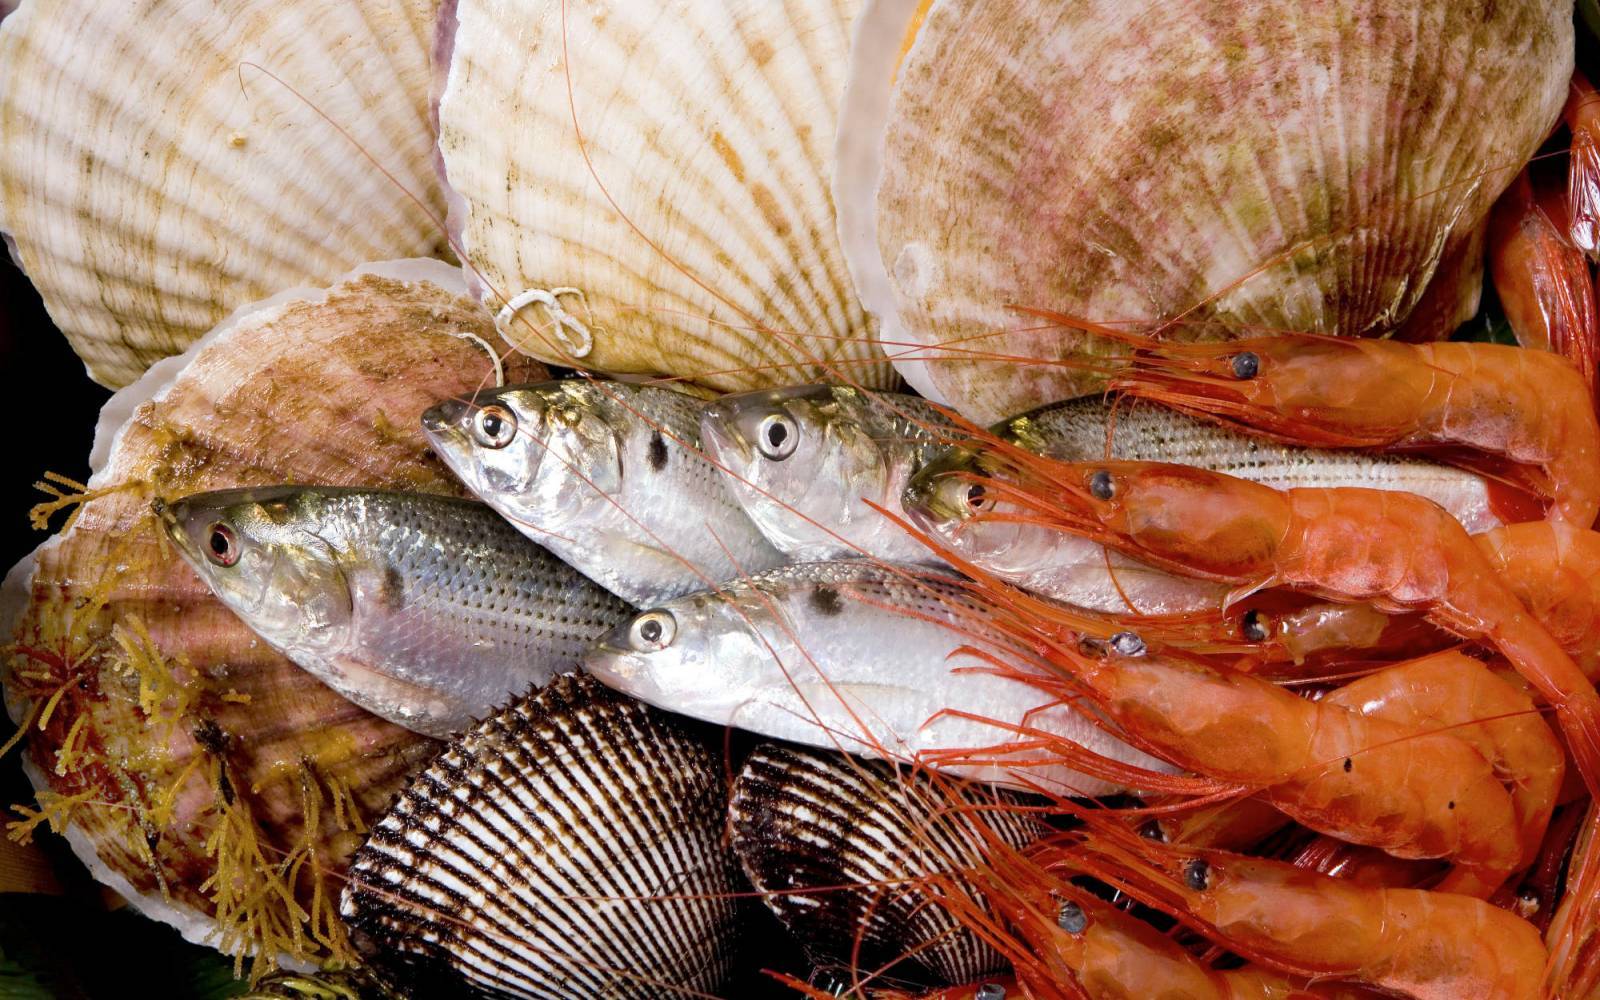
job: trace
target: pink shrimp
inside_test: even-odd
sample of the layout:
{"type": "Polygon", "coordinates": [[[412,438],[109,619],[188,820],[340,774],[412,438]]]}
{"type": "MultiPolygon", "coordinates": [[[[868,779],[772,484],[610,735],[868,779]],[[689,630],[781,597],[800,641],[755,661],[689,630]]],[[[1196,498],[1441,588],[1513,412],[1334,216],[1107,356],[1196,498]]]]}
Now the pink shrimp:
{"type": "Polygon", "coordinates": [[[1600,353],[1600,315],[1596,309],[1594,282],[1583,250],[1569,242],[1565,207],[1547,191],[1537,190],[1529,168],[1524,171],[1497,203],[1491,217],[1489,260],[1495,288],[1516,339],[1524,347],[1553,352],[1569,359],[1585,379],[1592,398],[1596,388],[1596,360],[1600,353]]]}
{"type": "Polygon", "coordinates": [[[1215,851],[1165,847],[1101,824],[1075,840],[1062,838],[1041,844],[1029,853],[1057,877],[1086,872],[1191,924],[1222,946],[1261,965],[1308,978],[1347,980],[1425,1000],[1456,1000],[1463,997],[1537,998],[1547,955],[1536,929],[1524,919],[1477,899],[1446,892],[1374,887],[1311,872],[1288,864],[1215,851]]]}
{"type": "Polygon", "coordinates": [[[1569,87],[1569,96],[1563,111],[1563,118],[1571,133],[1567,196],[1569,219],[1569,233],[1574,244],[1594,257],[1600,254],[1600,95],[1581,72],[1575,71],[1569,87]]]}
{"type": "Polygon", "coordinates": [[[1588,384],[1568,359],[1550,353],[1494,344],[1445,342],[1421,344],[1300,334],[1201,344],[1159,342],[1109,331],[1097,331],[1130,343],[1134,350],[1113,369],[1111,388],[1290,443],[1315,446],[1423,450],[1551,499],[1549,516],[1589,528],[1600,510],[1600,429],[1588,384]]]}

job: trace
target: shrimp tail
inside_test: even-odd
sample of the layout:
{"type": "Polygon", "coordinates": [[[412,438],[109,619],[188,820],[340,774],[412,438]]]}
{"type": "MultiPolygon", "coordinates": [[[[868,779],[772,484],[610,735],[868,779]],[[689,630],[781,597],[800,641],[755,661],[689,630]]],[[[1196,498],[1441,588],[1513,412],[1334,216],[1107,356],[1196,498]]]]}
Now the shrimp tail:
{"type": "Polygon", "coordinates": [[[1580,71],[1575,71],[1569,87],[1569,95],[1562,115],[1572,134],[1568,170],[1567,198],[1569,210],[1568,230],[1572,243],[1596,260],[1600,260],[1600,94],[1580,71]]]}
{"type": "Polygon", "coordinates": [[[1600,908],[1600,837],[1595,836],[1600,819],[1600,808],[1592,801],[1584,810],[1578,842],[1574,846],[1568,872],[1568,882],[1565,899],[1550,927],[1547,937],[1550,959],[1546,977],[1550,996],[1590,996],[1600,987],[1600,929],[1597,924],[1600,908]]]}

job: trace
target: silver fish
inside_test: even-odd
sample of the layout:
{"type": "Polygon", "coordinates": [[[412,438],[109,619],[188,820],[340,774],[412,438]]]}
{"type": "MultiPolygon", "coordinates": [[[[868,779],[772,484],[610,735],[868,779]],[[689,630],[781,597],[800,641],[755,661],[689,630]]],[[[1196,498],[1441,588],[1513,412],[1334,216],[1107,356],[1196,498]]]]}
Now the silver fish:
{"type": "Polygon", "coordinates": [[[814,385],[734,394],[707,405],[700,419],[705,445],[727,472],[730,490],[769,541],[793,560],[806,561],[871,556],[890,562],[943,564],[935,552],[867,501],[901,515],[900,498],[912,475],[943,448],[940,431],[951,427],[939,410],[919,397],[895,393],[865,392],[851,387],[814,385]]]}
{"type": "MultiPolygon", "coordinates": [[[[1488,483],[1475,474],[1415,457],[1347,450],[1302,449],[1257,438],[1156,406],[1115,402],[1098,395],[1055,404],[1003,421],[990,430],[1014,445],[1063,461],[1091,461],[1103,458],[1185,464],[1263,483],[1276,488],[1356,486],[1407,491],[1430,498],[1451,512],[1472,533],[1501,525],[1490,503],[1488,483]]],[[[994,474],[979,452],[958,444],[929,461],[907,487],[901,503],[912,519],[964,558],[1000,578],[1061,601],[1102,612],[1164,614],[1217,608],[1229,588],[1165,573],[1085,539],[1034,525],[1000,521],[970,522],[970,484],[947,475],[962,470],[994,474]]]]}
{"type": "Polygon", "coordinates": [[[528,535],[622,598],[641,606],[785,563],[730,496],[720,474],[699,451],[699,400],[665,388],[574,379],[480,392],[472,401],[444,401],[423,414],[422,425],[435,450],[470,489],[528,535]]]}
{"type": "Polygon", "coordinates": [[[330,487],[278,487],[201,493],[165,506],[162,518],[178,550],[217,596],[269,644],[355,703],[402,726],[431,735],[446,736],[571,666],[593,640],[634,610],[516,532],[484,504],[440,496],[330,487]]]}
{"type": "MultiPolygon", "coordinates": [[[[615,688],[658,707],[714,723],[809,745],[944,767],[938,752],[994,747],[1017,740],[1017,725],[1050,732],[1113,758],[1164,771],[1166,766],[1109,735],[1087,718],[1024,681],[995,674],[993,665],[964,646],[1004,655],[1013,651],[1004,636],[984,624],[988,609],[955,578],[938,570],[917,567],[910,578],[887,566],[863,559],[791,565],[704,593],[678,598],[638,615],[603,638],[584,660],[584,668],[615,688]],[[975,719],[944,714],[948,709],[972,714],[975,719]]],[[[1055,763],[1032,768],[997,751],[978,763],[948,762],[954,774],[1028,789],[1032,780],[1068,794],[1102,794],[1118,789],[1055,763]]]]}

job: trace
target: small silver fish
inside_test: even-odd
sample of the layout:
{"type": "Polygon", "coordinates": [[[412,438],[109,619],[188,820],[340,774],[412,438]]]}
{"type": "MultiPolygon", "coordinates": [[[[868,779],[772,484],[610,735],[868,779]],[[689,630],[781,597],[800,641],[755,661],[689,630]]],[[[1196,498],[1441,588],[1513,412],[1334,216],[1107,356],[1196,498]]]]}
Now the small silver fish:
{"type": "MultiPolygon", "coordinates": [[[[1411,456],[1287,446],[1234,431],[1155,405],[1120,403],[1098,395],[1050,405],[996,424],[990,431],[1014,445],[1063,461],[1090,461],[1103,458],[1185,464],[1260,482],[1275,488],[1357,486],[1408,491],[1437,501],[1474,533],[1499,526],[1486,481],[1472,473],[1411,456]]],[[[907,487],[901,503],[912,519],[963,557],[996,576],[1043,595],[1084,608],[1111,613],[1169,614],[1217,608],[1229,587],[1171,575],[1080,537],[1025,523],[969,521],[972,502],[996,502],[971,491],[972,484],[947,475],[960,470],[995,475],[981,454],[967,446],[953,446],[928,462],[907,487]]]]}
{"type": "MultiPolygon", "coordinates": [[[[1115,739],[1088,719],[1024,681],[995,674],[993,665],[966,647],[1009,653],[1008,640],[983,624],[989,610],[949,574],[926,568],[913,568],[911,579],[884,565],[860,559],[798,564],[725,585],[720,590],[677,598],[638,615],[603,638],[583,661],[583,668],[624,693],[667,710],[778,739],[863,754],[942,765],[938,752],[996,747],[1017,739],[1016,725],[1051,732],[1112,758],[1166,772],[1167,766],[1115,739]],[[976,719],[944,714],[948,709],[972,714],[976,719]]],[[[1069,794],[1098,795],[1119,789],[1056,764],[1028,768],[1017,758],[1014,772],[999,752],[978,755],[996,762],[951,766],[950,771],[980,780],[1028,788],[1030,780],[1069,794]]]]}
{"type": "Polygon", "coordinates": [[[732,394],[707,405],[701,417],[702,436],[709,451],[728,472],[729,489],[770,542],[796,562],[869,556],[896,563],[944,563],[930,548],[867,502],[899,514],[901,496],[912,475],[943,448],[940,433],[951,425],[935,407],[918,397],[895,393],[865,392],[851,387],[814,385],[732,394]]]}
{"type": "Polygon", "coordinates": [[[163,507],[163,522],[182,555],[219,598],[271,646],[363,708],[408,728],[437,737],[456,732],[517,695],[571,667],[591,642],[634,610],[514,530],[482,503],[431,495],[326,487],[279,487],[199,493],[163,507]]]}
{"type": "Polygon", "coordinates": [[[720,474],[699,450],[700,400],[660,387],[575,379],[480,392],[471,402],[444,401],[423,414],[422,427],[436,451],[470,489],[528,535],[625,600],[641,606],[783,564],[786,559],[769,544],[729,494],[720,474]]]}

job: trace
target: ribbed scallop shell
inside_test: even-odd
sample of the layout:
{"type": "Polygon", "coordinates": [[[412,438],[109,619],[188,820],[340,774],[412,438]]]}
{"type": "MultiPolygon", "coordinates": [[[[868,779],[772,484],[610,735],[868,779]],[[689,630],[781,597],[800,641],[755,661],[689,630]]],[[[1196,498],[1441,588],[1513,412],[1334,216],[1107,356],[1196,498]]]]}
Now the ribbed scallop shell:
{"type": "MultiPolygon", "coordinates": [[[[333,913],[337,878],[365,829],[438,744],[366,714],[259,641],[184,564],[154,520],[149,501],[219,487],[300,481],[459,493],[459,488],[422,439],[418,414],[442,396],[469,394],[485,381],[491,365],[479,346],[447,334],[463,331],[493,337],[478,304],[467,297],[457,269],[434,260],[378,264],[325,292],[302,289],[238,314],[181,357],[163,362],[107,404],[97,439],[91,494],[68,531],[52,539],[6,579],[6,614],[0,614],[0,635],[21,645],[5,652],[5,694],[14,718],[32,719],[48,708],[48,724],[29,731],[25,752],[43,803],[65,803],[69,840],[96,875],[148,912],[223,950],[324,956],[343,942],[333,913]],[[311,916],[290,913],[290,897],[311,916]],[[279,868],[298,861],[292,877],[279,868]]],[[[519,362],[509,376],[540,378],[540,366],[519,362]]]]}
{"type": "Polygon", "coordinates": [[[444,234],[427,213],[443,217],[444,203],[433,165],[428,101],[435,0],[29,0],[0,28],[0,225],[53,318],[98,381],[114,387],[129,384],[161,357],[179,353],[236,308],[296,286],[328,283],[364,261],[444,254],[444,234]],[[394,180],[363,156],[362,146],[394,180]]]}
{"type": "MultiPolygon", "coordinates": [[[[1563,0],[1506,0],[1493,4],[1440,0],[1178,0],[1158,5],[1105,0],[1042,4],[1013,0],[935,0],[899,69],[886,107],[883,92],[902,44],[911,2],[879,0],[862,18],[877,31],[858,40],[843,131],[865,146],[877,121],[882,176],[873,176],[873,155],[842,161],[837,194],[852,264],[885,341],[928,345],[921,359],[898,364],[910,383],[984,423],[1079,392],[1086,376],[1050,365],[971,360],[973,353],[1051,360],[1072,353],[1077,338],[1007,309],[1020,304],[1141,330],[1183,317],[1185,338],[1288,329],[1372,336],[1404,324],[1434,276],[1474,236],[1492,201],[1543,140],[1562,105],[1572,64],[1572,4],[1563,0]],[[896,4],[900,17],[871,17],[896,4]]],[[[1457,272],[1447,275],[1456,307],[1435,310],[1446,323],[1477,290],[1457,272]]]]}
{"type": "Polygon", "coordinates": [[[732,844],[749,879],[778,918],[822,958],[848,961],[859,939],[863,967],[909,954],[948,983],[960,983],[1006,968],[1003,956],[966,929],[910,880],[930,874],[952,873],[982,865],[988,836],[1018,848],[1045,832],[1029,814],[995,807],[1020,801],[1009,793],[893,771],[889,765],[767,743],[750,755],[734,784],[729,813],[732,844]]]}
{"type": "Polygon", "coordinates": [[[413,783],[379,824],[353,862],[340,912],[378,964],[404,969],[403,979],[427,982],[427,995],[460,993],[525,998],[654,998],[715,990],[729,972],[735,908],[732,858],[722,840],[726,803],[722,772],[710,754],[665,717],[604,687],[588,675],[567,674],[483,723],[451,746],[413,783]]]}
{"type": "Polygon", "coordinates": [[[724,391],[848,377],[881,387],[893,379],[850,282],[838,241],[830,191],[833,148],[852,20],[861,0],[678,0],[672,3],[613,3],[596,0],[457,0],[442,18],[441,52],[451,53],[440,109],[440,147],[452,196],[451,227],[487,284],[483,297],[495,310],[527,290],[534,296],[505,330],[524,350],[547,361],[610,372],[681,376],[724,391]]]}

